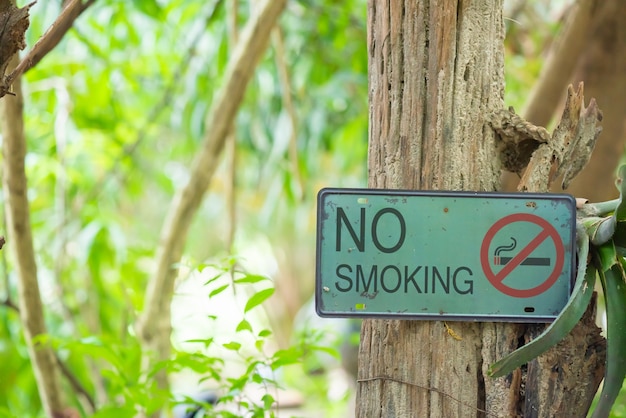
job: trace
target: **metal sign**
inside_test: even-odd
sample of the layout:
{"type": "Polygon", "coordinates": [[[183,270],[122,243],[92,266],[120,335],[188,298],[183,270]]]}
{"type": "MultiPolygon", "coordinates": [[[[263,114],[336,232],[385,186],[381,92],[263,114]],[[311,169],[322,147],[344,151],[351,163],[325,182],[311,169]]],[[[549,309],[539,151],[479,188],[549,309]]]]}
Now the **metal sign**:
{"type": "Polygon", "coordinates": [[[575,201],[572,196],[562,194],[434,192],[358,189],[323,189],[318,196],[316,294],[316,308],[319,315],[325,317],[391,317],[395,318],[531,322],[544,322],[553,320],[565,306],[570,295],[575,266],[575,201]]]}

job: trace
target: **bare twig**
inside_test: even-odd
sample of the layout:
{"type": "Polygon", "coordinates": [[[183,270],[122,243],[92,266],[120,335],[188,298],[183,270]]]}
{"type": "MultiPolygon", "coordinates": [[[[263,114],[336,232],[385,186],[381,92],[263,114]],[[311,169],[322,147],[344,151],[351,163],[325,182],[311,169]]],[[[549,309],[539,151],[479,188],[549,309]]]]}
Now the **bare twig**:
{"type": "Polygon", "coordinates": [[[5,76],[0,84],[0,98],[8,93],[14,81],[20,76],[40,62],[43,57],[55,47],[56,47],[63,37],[72,26],[74,21],[89,7],[96,1],[94,0],[88,0],[83,3],[81,0],[69,0],[57,18],[43,35],[9,75],[5,76]]]}

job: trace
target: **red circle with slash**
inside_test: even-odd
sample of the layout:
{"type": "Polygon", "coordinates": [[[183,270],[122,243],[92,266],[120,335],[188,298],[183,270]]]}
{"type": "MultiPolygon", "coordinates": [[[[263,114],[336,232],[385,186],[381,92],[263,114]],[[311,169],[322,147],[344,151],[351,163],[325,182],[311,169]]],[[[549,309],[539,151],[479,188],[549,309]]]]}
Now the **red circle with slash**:
{"type": "Polygon", "coordinates": [[[562,271],[564,263],[564,256],[565,250],[561,239],[556,229],[546,220],[536,215],[521,213],[506,216],[497,221],[488,231],[483,240],[480,253],[481,265],[484,272],[487,278],[496,289],[509,296],[520,298],[524,298],[536,296],[546,291],[556,282],[562,271]],[[519,289],[508,286],[503,283],[504,279],[517,267],[547,238],[551,238],[554,244],[556,251],[556,256],[554,268],[547,279],[538,286],[528,289],[519,289]],[[490,263],[489,248],[494,237],[502,228],[516,222],[529,222],[537,225],[542,229],[537,236],[533,239],[497,273],[494,273],[490,263]]]}

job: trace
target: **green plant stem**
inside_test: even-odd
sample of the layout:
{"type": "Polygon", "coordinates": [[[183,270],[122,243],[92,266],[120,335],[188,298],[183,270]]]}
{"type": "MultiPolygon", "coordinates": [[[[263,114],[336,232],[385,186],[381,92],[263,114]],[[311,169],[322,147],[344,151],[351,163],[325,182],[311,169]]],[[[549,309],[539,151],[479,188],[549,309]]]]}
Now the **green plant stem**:
{"type": "Polygon", "coordinates": [[[608,201],[592,203],[588,203],[584,205],[581,211],[586,216],[602,216],[606,215],[615,211],[617,207],[620,202],[620,198],[608,201]]]}

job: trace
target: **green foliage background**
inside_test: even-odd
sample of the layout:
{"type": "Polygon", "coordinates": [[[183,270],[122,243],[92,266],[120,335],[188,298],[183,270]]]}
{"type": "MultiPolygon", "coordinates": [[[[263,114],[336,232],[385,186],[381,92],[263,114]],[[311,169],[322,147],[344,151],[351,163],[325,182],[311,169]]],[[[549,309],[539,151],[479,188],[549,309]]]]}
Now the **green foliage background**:
{"type": "MultiPolygon", "coordinates": [[[[58,47],[24,77],[26,131],[29,152],[26,160],[37,262],[50,337],[64,363],[91,394],[99,390],[92,378],[94,368],[101,372],[108,397],[97,416],[133,416],[135,404],[147,403],[159,397],[152,387],[140,384],[139,348],[132,326],[143,305],[144,290],[159,238],[159,230],[174,191],[185,182],[191,160],[206,129],[204,118],[223,76],[230,52],[227,12],[232,2],[173,0],[98,0],[76,23],[58,47]]],[[[309,373],[326,363],[316,357],[329,342],[313,329],[303,334],[294,330],[293,313],[274,299],[288,295],[298,309],[312,296],[314,277],[315,194],[322,186],[354,187],[367,185],[367,99],[366,0],[330,1],[292,0],[280,21],[285,53],[279,54],[275,39],[257,69],[236,122],[236,233],[233,248],[229,248],[228,186],[232,181],[227,153],[188,237],[184,262],[194,272],[209,264],[219,268],[245,265],[236,277],[243,281],[257,273],[269,274],[279,290],[262,314],[259,307],[241,312],[239,325],[220,347],[237,354],[244,365],[281,365],[287,369],[278,377],[257,377],[254,367],[240,375],[257,383],[291,385],[308,396],[304,408],[324,409],[328,416],[343,416],[346,398],[328,402],[328,382],[309,373]],[[296,122],[297,159],[288,150],[293,117],[296,122]],[[290,85],[282,85],[277,66],[280,61],[287,65],[290,85]],[[273,270],[255,262],[250,253],[272,262],[273,270]],[[295,105],[291,115],[284,99],[285,89],[295,105]],[[242,341],[258,349],[241,354],[242,341]],[[264,347],[275,347],[269,355],[264,347]]],[[[0,311],[0,415],[27,417],[43,414],[16,312],[5,305],[0,311]]],[[[516,42],[531,42],[537,52],[557,27],[547,16],[541,30],[529,31],[526,25],[508,21],[507,103],[520,107],[540,68],[540,58],[516,47],[516,42]]],[[[218,381],[225,372],[219,356],[205,356],[203,350],[179,348],[170,368],[174,370],[189,369],[218,381]]],[[[27,43],[31,47],[59,13],[59,2],[39,2],[32,8],[27,43]]],[[[2,250],[0,297],[2,301],[16,301],[15,275],[10,256],[2,250]]],[[[238,2],[239,26],[246,22],[253,2],[238,2]]],[[[220,292],[216,281],[206,285],[206,303],[210,305],[220,292]]],[[[204,347],[215,345],[214,336],[198,335],[193,340],[204,347]]],[[[83,412],[84,406],[77,395],[70,403],[83,412]]],[[[626,416],[625,406],[617,406],[614,417],[626,416]]],[[[232,390],[238,382],[220,382],[232,390]]]]}

